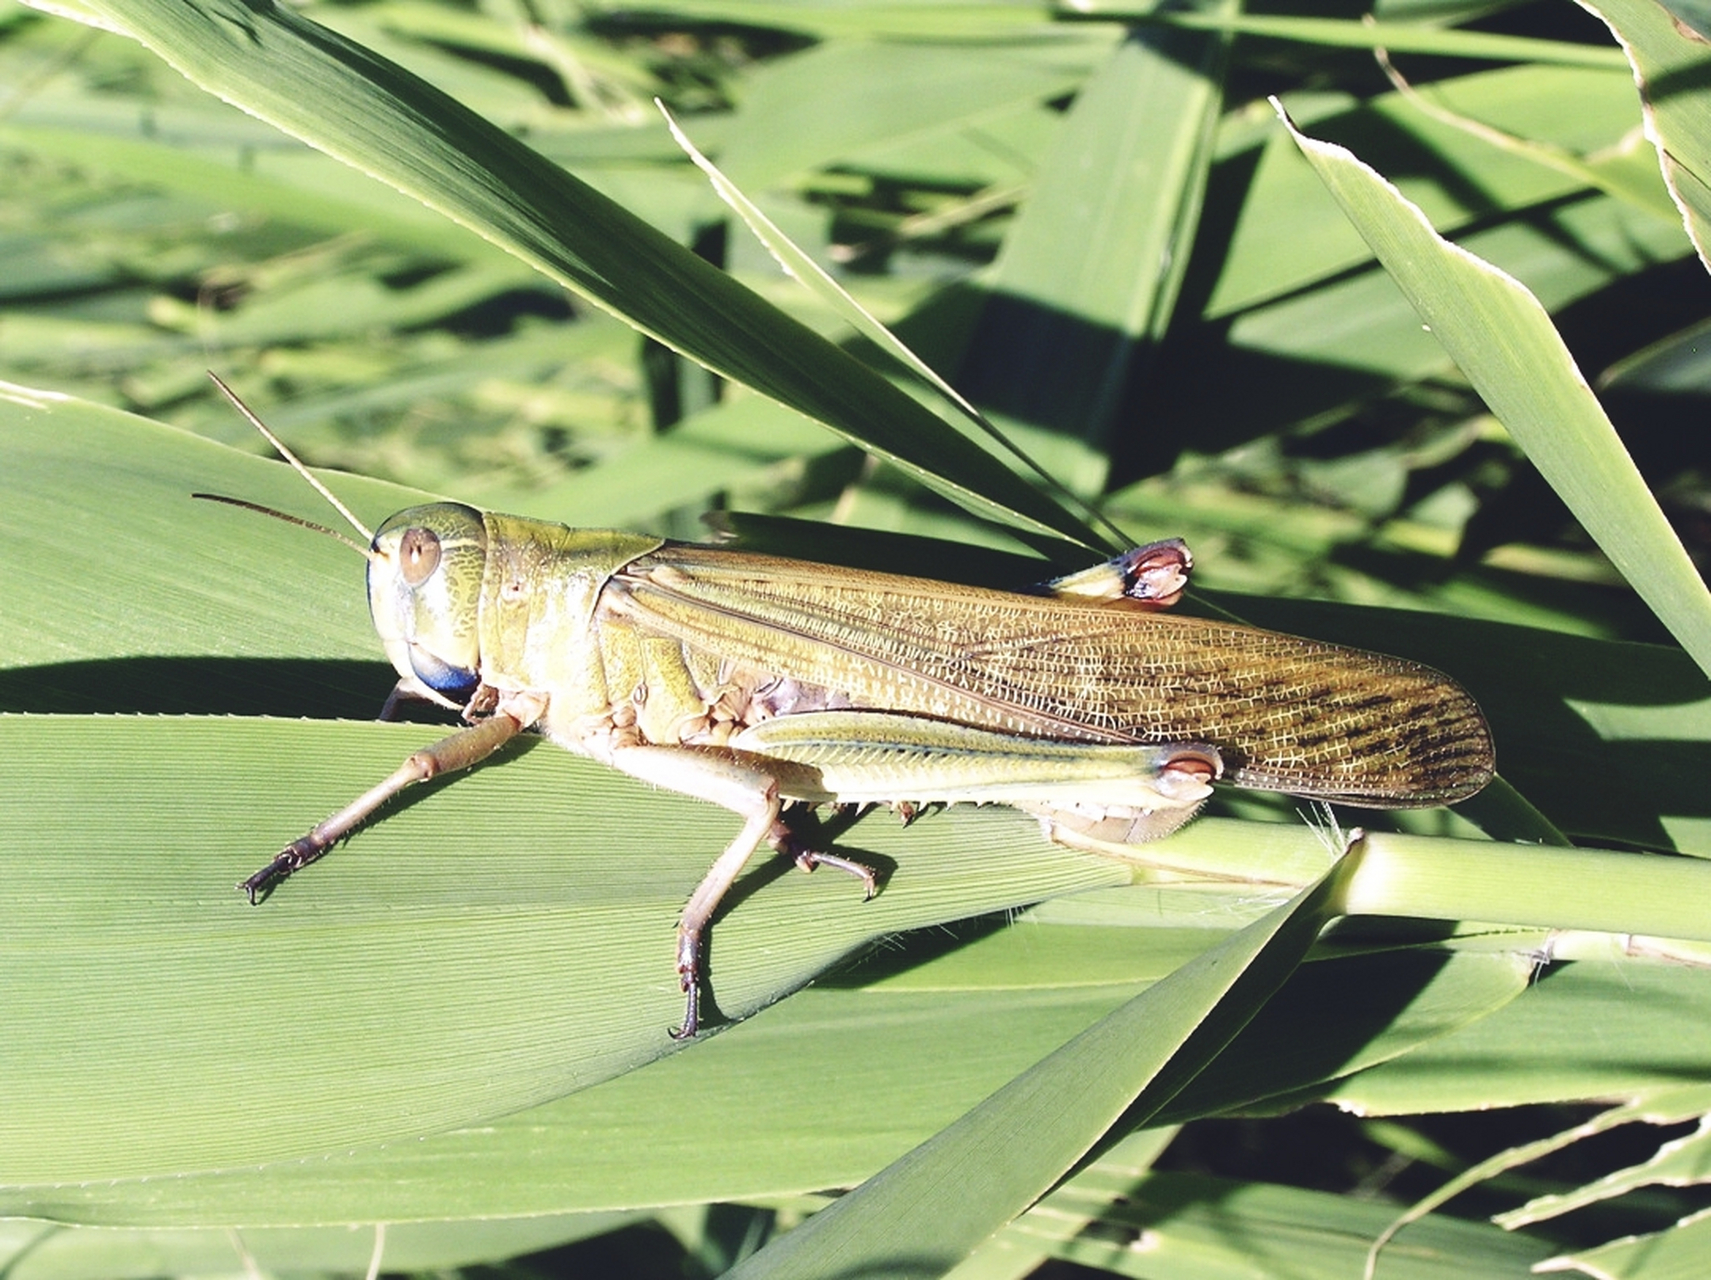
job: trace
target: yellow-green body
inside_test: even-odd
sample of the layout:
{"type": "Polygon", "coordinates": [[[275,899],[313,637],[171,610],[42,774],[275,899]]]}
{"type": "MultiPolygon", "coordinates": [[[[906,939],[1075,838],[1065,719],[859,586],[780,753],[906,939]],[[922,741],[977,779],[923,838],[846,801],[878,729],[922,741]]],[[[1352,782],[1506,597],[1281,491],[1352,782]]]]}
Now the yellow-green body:
{"type": "MultiPolygon", "coordinates": [[[[560,744],[602,758],[635,744],[731,748],[802,762],[811,753],[836,776],[831,731],[846,722],[853,753],[875,754],[874,713],[888,713],[887,734],[914,730],[930,758],[936,744],[1046,743],[1139,746],[1202,744],[1216,749],[1227,783],[1384,808],[1448,803],[1477,791],[1491,775],[1491,742],[1478,708],[1460,687],[1435,671],[1402,660],[1246,627],[1142,609],[1130,601],[1002,592],[541,522],[444,504],[400,513],[380,529],[377,548],[402,529],[443,523],[445,592],[398,598],[399,583],[370,570],[376,623],[405,681],[417,679],[407,641],[440,645],[438,656],[474,673],[490,690],[547,694],[541,729],[560,744]],[[773,720],[812,718],[810,741],[773,720]],[[948,725],[978,731],[960,739],[948,725]]],[[[799,782],[800,799],[915,800],[998,798],[910,780],[904,743],[889,755],[888,795],[799,782]]],[[[1020,760],[1001,750],[991,762],[998,782],[1061,767],[1088,754],[1066,751],[1020,760]]],[[[1050,805],[1053,778],[1026,776],[1029,801],[1050,805]]]]}
{"type": "Polygon", "coordinates": [[[371,615],[405,693],[460,709],[469,727],[407,758],[394,773],[289,845],[240,886],[254,899],[331,847],[408,785],[479,762],[526,728],[645,780],[728,807],[745,823],[690,897],[678,925],[677,967],[687,1006],[677,1037],[694,1036],[700,1024],[702,942],[719,902],[761,843],[790,853],[806,868],[828,863],[860,876],[873,893],[874,871],[828,851],[804,847],[780,816],[788,802],[1005,803],[1037,814],[1057,838],[1098,848],[1161,836],[1190,818],[1221,777],[1233,784],[1386,808],[1446,803],[1476,792],[1492,774],[1491,740],[1478,708],[1453,680],[1406,661],[1228,624],[1156,613],[1180,591],[1191,561],[1180,543],[1154,544],[1029,596],[676,543],[619,532],[581,530],[444,503],[409,509],[385,522],[367,547],[371,615]]]}

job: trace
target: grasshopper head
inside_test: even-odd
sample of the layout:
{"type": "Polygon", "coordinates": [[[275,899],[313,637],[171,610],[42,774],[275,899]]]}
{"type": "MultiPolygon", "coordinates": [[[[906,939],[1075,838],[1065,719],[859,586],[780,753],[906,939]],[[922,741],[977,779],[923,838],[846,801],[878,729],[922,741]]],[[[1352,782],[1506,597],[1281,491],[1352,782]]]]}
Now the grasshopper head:
{"type": "Polygon", "coordinates": [[[390,660],[406,682],[425,686],[445,699],[460,704],[474,692],[480,677],[478,607],[487,551],[486,527],[479,511],[461,504],[439,503],[405,509],[386,520],[374,534],[368,572],[368,589],[372,620],[390,660]]]}

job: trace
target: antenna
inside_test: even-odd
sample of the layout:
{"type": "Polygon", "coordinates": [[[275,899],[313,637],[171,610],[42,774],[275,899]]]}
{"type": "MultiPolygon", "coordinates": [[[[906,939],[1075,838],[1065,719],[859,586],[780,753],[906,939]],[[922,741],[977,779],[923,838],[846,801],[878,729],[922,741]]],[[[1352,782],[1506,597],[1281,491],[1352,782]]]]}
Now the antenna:
{"type": "Polygon", "coordinates": [[[337,531],[320,524],[250,501],[212,493],[196,492],[189,495],[194,499],[213,501],[263,514],[291,524],[330,536],[355,550],[366,558],[375,561],[385,560],[380,554],[337,531]]]}
{"type": "MultiPolygon", "coordinates": [[[[231,389],[219,376],[210,371],[208,375],[221,392],[290,465],[356,529],[368,543],[372,543],[373,535],[354,515],[292,452],[231,389]]],[[[297,525],[328,534],[354,547],[366,557],[373,558],[369,547],[360,545],[331,529],[252,503],[210,494],[194,494],[193,497],[223,502],[273,516],[297,525]]]]}

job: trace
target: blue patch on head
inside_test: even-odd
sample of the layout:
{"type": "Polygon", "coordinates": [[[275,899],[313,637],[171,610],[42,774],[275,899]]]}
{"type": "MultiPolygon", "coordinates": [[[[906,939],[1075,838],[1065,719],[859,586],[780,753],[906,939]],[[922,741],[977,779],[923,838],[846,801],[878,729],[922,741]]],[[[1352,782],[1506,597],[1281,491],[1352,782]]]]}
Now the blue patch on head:
{"type": "Polygon", "coordinates": [[[436,692],[454,701],[463,701],[472,696],[479,683],[478,672],[446,663],[412,643],[409,648],[411,666],[417,678],[436,692]]]}

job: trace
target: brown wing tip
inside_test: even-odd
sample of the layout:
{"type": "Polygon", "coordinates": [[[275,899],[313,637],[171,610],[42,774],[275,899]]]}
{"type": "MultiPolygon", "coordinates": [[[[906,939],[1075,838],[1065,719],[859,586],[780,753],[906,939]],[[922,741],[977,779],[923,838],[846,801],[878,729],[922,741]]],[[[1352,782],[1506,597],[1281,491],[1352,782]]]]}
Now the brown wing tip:
{"type": "Polygon", "coordinates": [[[1442,703],[1431,745],[1418,753],[1420,805],[1447,804],[1469,799],[1487,786],[1495,774],[1495,750],[1490,727],[1480,707],[1466,690],[1449,678],[1432,671],[1440,686],[1442,703]]]}
{"type": "Polygon", "coordinates": [[[1238,785],[1374,809],[1424,808],[1464,801],[1481,791],[1495,775],[1495,751],[1489,726],[1478,704],[1458,683],[1434,670],[1399,659],[1387,659],[1383,678],[1352,706],[1324,709],[1304,726],[1296,724],[1297,735],[1288,746],[1314,756],[1311,766],[1290,758],[1290,751],[1268,743],[1270,753],[1248,756],[1223,746],[1230,781],[1238,785]]]}
{"type": "Polygon", "coordinates": [[[1380,808],[1421,808],[1462,802],[1479,793],[1495,777],[1495,750],[1489,726],[1479,707],[1459,686],[1444,680],[1460,705],[1456,712],[1435,717],[1428,730],[1416,737],[1398,770],[1402,785],[1381,792],[1332,797],[1353,805],[1380,808]]]}

